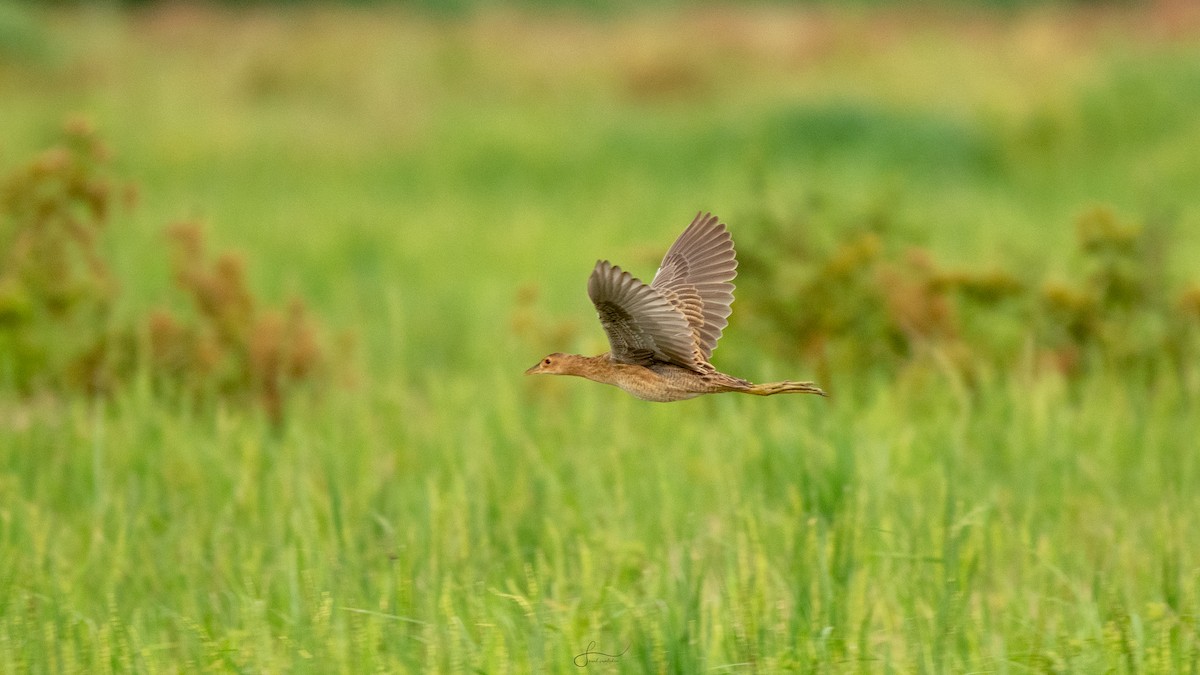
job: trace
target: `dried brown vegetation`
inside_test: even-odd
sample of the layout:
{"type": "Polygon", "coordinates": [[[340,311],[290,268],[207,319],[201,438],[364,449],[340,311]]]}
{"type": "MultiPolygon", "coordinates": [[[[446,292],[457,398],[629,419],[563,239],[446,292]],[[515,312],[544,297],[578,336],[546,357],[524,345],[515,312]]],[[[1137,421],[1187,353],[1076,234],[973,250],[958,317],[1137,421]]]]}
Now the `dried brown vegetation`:
{"type": "Polygon", "coordinates": [[[0,387],[26,395],[73,391],[112,393],[144,363],[159,389],[198,400],[257,400],[273,423],[281,422],[287,397],[297,388],[329,380],[330,352],[322,345],[321,330],[300,298],[293,299],[284,309],[265,308],[250,290],[243,256],[227,251],[209,262],[201,226],[194,223],[177,224],[167,232],[173,251],[174,280],[192,308],[158,308],[134,325],[115,325],[114,311],[119,288],[106,262],[100,235],[112,218],[115,202],[132,203],[133,189],[119,190],[107,171],[108,152],[87,122],[68,123],[62,145],[47,151],[3,180],[0,201],[0,357],[3,367],[0,387]]]}
{"type": "Polygon", "coordinates": [[[77,120],[67,123],[62,144],[48,150],[0,181],[0,354],[4,355],[3,383],[25,393],[41,388],[72,387],[93,390],[107,387],[110,377],[106,356],[110,339],[109,322],[117,288],[100,248],[99,239],[108,222],[119,192],[104,169],[109,153],[86,122],[77,120]]]}
{"type": "Polygon", "coordinates": [[[1108,209],[1098,208],[1082,213],[1076,224],[1075,263],[1080,272],[1073,281],[1044,280],[995,267],[978,271],[942,267],[922,247],[892,252],[885,244],[887,224],[876,223],[847,234],[828,247],[795,238],[795,233],[809,230],[765,217],[760,220],[766,239],[754,249],[779,251],[776,257],[758,257],[743,247],[745,293],[754,297],[755,308],[742,308],[780,353],[812,360],[822,381],[836,380],[837,373],[880,371],[892,374],[926,361],[951,366],[969,380],[984,370],[1007,370],[1031,364],[1036,372],[1054,371],[1071,378],[1096,369],[1114,369],[1141,381],[1190,373],[1200,364],[1200,289],[1194,282],[1174,291],[1166,275],[1164,232],[1122,222],[1108,209]]]}
{"type": "Polygon", "coordinates": [[[247,287],[244,258],[228,251],[209,263],[201,227],[195,223],[178,223],[167,232],[174,245],[175,282],[192,300],[194,318],[190,322],[165,308],[154,311],[146,321],[152,367],[195,395],[213,391],[227,397],[256,397],[272,420],[281,421],[287,392],[315,380],[327,380],[327,355],[318,337],[320,332],[302,300],[294,297],[285,309],[263,309],[247,287]]]}

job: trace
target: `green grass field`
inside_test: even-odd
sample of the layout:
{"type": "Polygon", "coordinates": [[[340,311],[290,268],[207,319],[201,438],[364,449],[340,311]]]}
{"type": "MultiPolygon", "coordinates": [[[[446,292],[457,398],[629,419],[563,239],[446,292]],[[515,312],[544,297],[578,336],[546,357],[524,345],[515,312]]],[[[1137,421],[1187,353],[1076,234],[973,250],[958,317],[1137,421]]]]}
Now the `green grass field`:
{"type": "MultiPolygon", "coordinates": [[[[138,185],[138,205],[119,210],[100,244],[122,286],[114,321],[133,321],[160,304],[182,304],[162,231],[176,220],[203,220],[214,248],[244,251],[251,289],[272,305],[302,295],[330,333],[351,332],[356,344],[323,392],[293,396],[281,426],[244,402],[163,395],[152,372],[139,371],[109,396],[0,390],[0,671],[7,672],[611,672],[1200,672],[1200,370],[1163,361],[1149,380],[1103,364],[1068,376],[1032,357],[967,378],[934,354],[896,369],[838,361],[821,373],[833,397],[722,397],[653,405],[581,379],[524,378],[521,372],[549,350],[597,353],[606,348],[584,285],[596,258],[609,258],[645,278],[696,210],[713,210],[729,223],[744,258],[777,259],[763,223],[805,224],[784,237],[823,241],[882,218],[889,247],[921,246],[942,262],[1068,282],[1086,274],[1073,251],[1079,214],[1098,207],[1171,236],[1161,270],[1173,292],[1200,277],[1200,18],[1182,1],[1148,9],[1070,9],[1009,14],[752,6],[607,15],[502,11],[427,16],[382,8],[116,11],[99,6],[46,14],[0,3],[0,168],[7,173],[56,141],[64,118],[83,113],[114,151],[114,173],[138,185]]],[[[715,364],[755,381],[818,376],[761,317],[773,291],[745,278],[715,364]]]]}

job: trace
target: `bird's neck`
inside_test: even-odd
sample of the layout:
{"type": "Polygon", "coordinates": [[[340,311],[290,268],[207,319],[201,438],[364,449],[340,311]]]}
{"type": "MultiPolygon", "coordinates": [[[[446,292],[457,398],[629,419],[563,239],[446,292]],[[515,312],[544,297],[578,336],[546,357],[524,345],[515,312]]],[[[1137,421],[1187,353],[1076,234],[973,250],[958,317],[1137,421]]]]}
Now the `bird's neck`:
{"type": "Polygon", "coordinates": [[[574,375],[602,383],[613,384],[616,369],[607,352],[596,356],[570,355],[569,367],[564,370],[564,374],[574,375]]]}

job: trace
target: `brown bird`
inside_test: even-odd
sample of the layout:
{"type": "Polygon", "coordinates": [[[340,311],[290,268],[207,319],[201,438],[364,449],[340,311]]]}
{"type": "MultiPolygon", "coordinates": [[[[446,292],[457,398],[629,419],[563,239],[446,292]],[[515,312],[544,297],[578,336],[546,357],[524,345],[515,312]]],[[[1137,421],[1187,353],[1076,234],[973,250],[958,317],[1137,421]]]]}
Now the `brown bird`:
{"type": "Polygon", "coordinates": [[[737,392],[762,396],[784,393],[827,394],[811,382],[785,381],[758,385],[720,372],[708,362],[731,312],[737,263],[732,239],[725,225],[710,214],[699,214],[669,249],[649,286],[606,260],[598,261],[588,281],[588,292],[607,336],[612,351],[593,357],[559,353],[549,354],[525,374],[573,375],[616,386],[641,399],[660,402],[683,400],[710,393],[737,392]]]}

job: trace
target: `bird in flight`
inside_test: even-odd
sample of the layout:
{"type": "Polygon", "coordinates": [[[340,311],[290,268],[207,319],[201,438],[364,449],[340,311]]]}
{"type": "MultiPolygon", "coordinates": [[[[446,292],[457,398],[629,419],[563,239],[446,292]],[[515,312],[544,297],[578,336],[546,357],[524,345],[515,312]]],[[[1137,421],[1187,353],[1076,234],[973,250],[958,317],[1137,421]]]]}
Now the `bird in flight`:
{"type": "Polygon", "coordinates": [[[709,361],[731,312],[737,263],[732,239],[725,225],[716,216],[699,213],[667,252],[651,284],[646,284],[606,260],[598,261],[588,281],[588,292],[611,346],[609,352],[592,357],[554,352],[527,370],[526,374],[573,375],[616,386],[641,399],[659,402],[677,401],[712,393],[737,392],[761,396],[789,393],[827,394],[812,383],[788,381],[758,384],[719,372],[709,361]]]}

